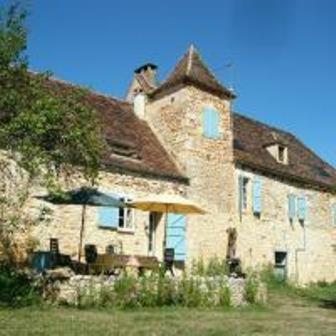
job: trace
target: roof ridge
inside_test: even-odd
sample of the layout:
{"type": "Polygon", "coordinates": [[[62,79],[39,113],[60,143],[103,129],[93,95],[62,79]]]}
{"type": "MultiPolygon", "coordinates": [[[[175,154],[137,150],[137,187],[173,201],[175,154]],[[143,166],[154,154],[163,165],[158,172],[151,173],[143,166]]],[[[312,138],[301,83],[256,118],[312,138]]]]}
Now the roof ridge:
{"type": "Polygon", "coordinates": [[[289,131],[283,129],[279,127],[274,126],[258,120],[254,118],[247,116],[237,112],[232,113],[238,116],[252,121],[259,124],[267,127],[271,129],[279,132],[279,131],[293,138],[300,143],[300,145],[304,146],[310,153],[317,157],[331,168],[334,170],[336,169],[334,166],[324,159],[312,149],[308,146],[295,134],[289,131]]]}
{"type": "Polygon", "coordinates": [[[231,90],[226,88],[217,78],[217,77],[214,72],[209,65],[207,65],[205,61],[204,61],[202,56],[198,51],[197,53],[198,58],[199,56],[200,61],[206,70],[209,72],[213,79],[214,80],[218,83],[217,84],[225,88],[226,90],[231,91],[231,90]]]}
{"type": "MultiPolygon", "coordinates": [[[[122,99],[115,96],[106,94],[99,92],[94,89],[84,85],[74,83],[67,80],[61,79],[51,74],[51,75],[47,77],[47,79],[58,83],[76,88],[84,89],[88,91],[92,94],[96,96],[100,96],[108,99],[116,101],[123,104],[131,105],[130,103],[125,100],[122,99]]],[[[28,72],[34,75],[41,75],[44,73],[28,69],[28,72]]]]}
{"type": "MultiPolygon", "coordinates": [[[[52,75],[48,77],[49,80],[70,86],[75,88],[79,88],[86,89],[91,94],[112,100],[116,101],[123,104],[131,105],[130,103],[115,96],[110,95],[99,92],[92,88],[84,86],[85,85],[78,84],[65,80],[58,78],[52,75]]],[[[39,74],[38,72],[34,72],[34,73],[39,74]]]]}
{"type": "Polygon", "coordinates": [[[243,114],[235,111],[231,112],[236,116],[241,117],[247,119],[251,121],[267,127],[273,130],[284,133],[289,136],[294,137],[296,137],[292,132],[288,131],[277,126],[274,126],[262,121],[258,120],[257,119],[243,114]]]}
{"type": "Polygon", "coordinates": [[[191,44],[188,50],[188,60],[186,72],[186,76],[188,76],[190,73],[192,67],[193,57],[193,56],[195,49],[193,44],[191,44]]]}

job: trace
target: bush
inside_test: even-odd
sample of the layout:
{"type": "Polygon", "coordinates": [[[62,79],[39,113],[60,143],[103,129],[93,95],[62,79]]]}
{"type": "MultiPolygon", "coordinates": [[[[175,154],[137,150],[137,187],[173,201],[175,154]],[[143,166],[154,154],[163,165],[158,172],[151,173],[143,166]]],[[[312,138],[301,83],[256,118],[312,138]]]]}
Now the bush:
{"type": "Polygon", "coordinates": [[[28,275],[15,269],[8,267],[0,267],[0,305],[4,305],[8,306],[17,307],[27,306],[39,303],[41,302],[41,297],[39,291],[32,283],[31,279],[29,279],[28,275]]]}
{"type": "Polygon", "coordinates": [[[247,277],[246,281],[245,292],[245,297],[247,302],[253,304],[257,303],[258,299],[258,292],[260,281],[256,273],[252,273],[247,277]]]}
{"type": "Polygon", "coordinates": [[[125,274],[118,279],[116,281],[114,285],[114,292],[113,299],[115,307],[124,308],[133,308],[139,305],[139,301],[137,281],[138,281],[134,276],[125,274]]]}
{"type": "Polygon", "coordinates": [[[81,308],[94,307],[112,307],[123,308],[176,306],[209,308],[211,307],[226,307],[231,305],[231,295],[226,277],[202,277],[189,275],[185,272],[181,278],[174,278],[158,273],[148,275],[137,278],[133,276],[125,274],[115,281],[114,284],[108,283],[97,284],[79,288],[77,295],[77,306],[81,308]]]}
{"type": "Polygon", "coordinates": [[[207,276],[211,277],[229,275],[229,269],[225,259],[220,259],[217,257],[212,257],[206,264],[202,259],[196,260],[198,261],[193,261],[191,272],[192,275],[201,276],[207,276]]]}

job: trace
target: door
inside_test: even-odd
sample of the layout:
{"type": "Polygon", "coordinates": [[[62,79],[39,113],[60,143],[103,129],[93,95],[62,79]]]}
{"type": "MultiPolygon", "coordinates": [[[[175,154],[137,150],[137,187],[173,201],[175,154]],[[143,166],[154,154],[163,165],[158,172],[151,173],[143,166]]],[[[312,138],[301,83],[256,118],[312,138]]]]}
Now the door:
{"type": "Polygon", "coordinates": [[[159,218],[159,214],[155,212],[150,212],[149,217],[149,222],[148,241],[148,253],[150,256],[154,256],[155,254],[156,236],[155,234],[157,225],[159,218]]]}
{"type": "Polygon", "coordinates": [[[185,215],[169,213],[168,215],[167,232],[167,240],[166,244],[167,248],[173,248],[175,253],[174,259],[177,261],[185,261],[186,257],[186,217],[185,215]]]}
{"type": "Polygon", "coordinates": [[[285,280],[287,277],[287,252],[285,251],[275,251],[274,257],[275,261],[274,269],[274,273],[277,278],[281,280],[285,280]]]}

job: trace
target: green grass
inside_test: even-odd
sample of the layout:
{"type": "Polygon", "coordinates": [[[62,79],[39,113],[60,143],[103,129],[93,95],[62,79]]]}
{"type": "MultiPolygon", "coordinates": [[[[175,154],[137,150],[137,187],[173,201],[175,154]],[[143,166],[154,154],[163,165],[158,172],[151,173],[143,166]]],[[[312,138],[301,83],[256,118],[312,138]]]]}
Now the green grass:
{"type": "Polygon", "coordinates": [[[60,335],[64,336],[107,335],[188,335],[192,336],[205,335],[265,335],[269,336],[276,335],[302,335],[306,336],[315,335],[336,335],[336,310],[319,307],[318,302],[271,291],[270,302],[267,307],[257,307],[253,306],[242,309],[208,310],[181,308],[172,308],[129,310],[125,311],[119,310],[81,310],[69,308],[53,308],[49,307],[43,308],[34,307],[17,309],[0,309],[0,335],[10,336],[15,335],[60,335]]]}

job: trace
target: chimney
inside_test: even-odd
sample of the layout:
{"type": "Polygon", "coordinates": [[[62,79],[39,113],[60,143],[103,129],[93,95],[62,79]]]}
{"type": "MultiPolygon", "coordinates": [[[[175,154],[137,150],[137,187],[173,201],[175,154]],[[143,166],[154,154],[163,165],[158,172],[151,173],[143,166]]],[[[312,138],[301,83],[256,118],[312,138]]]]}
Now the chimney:
{"type": "Polygon", "coordinates": [[[156,75],[157,73],[157,67],[155,64],[151,63],[147,63],[138,68],[134,71],[135,75],[140,75],[143,77],[144,77],[148,84],[154,88],[156,87],[157,83],[156,75]]]}
{"type": "Polygon", "coordinates": [[[157,66],[151,63],[146,63],[134,71],[134,76],[126,94],[126,101],[133,103],[135,98],[138,94],[146,95],[152,91],[157,87],[157,81],[156,77],[157,71],[157,66]]]}

